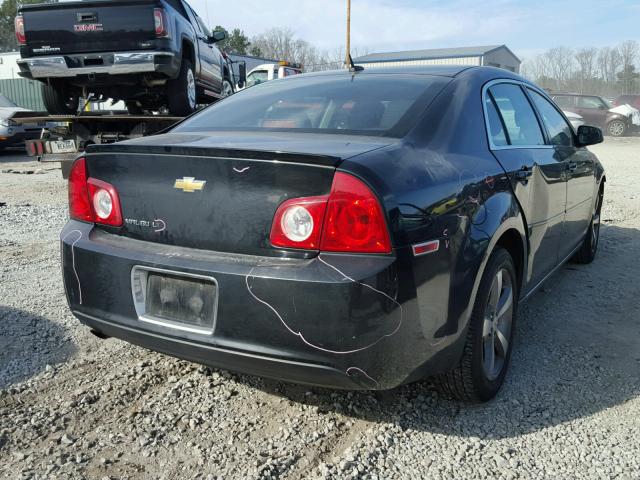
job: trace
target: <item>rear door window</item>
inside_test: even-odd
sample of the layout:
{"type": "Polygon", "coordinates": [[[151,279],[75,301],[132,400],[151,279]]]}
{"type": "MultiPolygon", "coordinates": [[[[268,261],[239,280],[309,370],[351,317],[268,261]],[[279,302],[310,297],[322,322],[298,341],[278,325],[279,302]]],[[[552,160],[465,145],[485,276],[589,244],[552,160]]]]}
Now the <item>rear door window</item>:
{"type": "Polygon", "coordinates": [[[486,96],[485,101],[485,108],[487,113],[489,128],[489,134],[492,144],[498,147],[503,146],[507,146],[508,142],[500,116],[490,96],[486,96]]]}
{"type": "Polygon", "coordinates": [[[504,83],[492,86],[489,91],[492,96],[499,111],[507,132],[509,143],[514,146],[536,146],[545,144],[543,135],[539,124],[533,109],[527,98],[521,88],[517,84],[504,83]]]}
{"type": "Polygon", "coordinates": [[[562,108],[564,109],[568,109],[575,108],[575,97],[571,96],[554,96],[553,98],[557,105],[562,108]]]}
{"type": "Polygon", "coordinates": [[[550,102],[536,91],[529,89],[530,95],[541,117],[547,131],[549,138],[549,143],[556,146],[573,146],[573,138],[572,129],[562,116],[550,102]]]}
{"type": "Polygon", "coordinates": [[[607,107],[601,99],[597,97],[589,97],[585,96],[583,97],[578,97],[578,107],[586,109],[606,109],[607,107]]]}

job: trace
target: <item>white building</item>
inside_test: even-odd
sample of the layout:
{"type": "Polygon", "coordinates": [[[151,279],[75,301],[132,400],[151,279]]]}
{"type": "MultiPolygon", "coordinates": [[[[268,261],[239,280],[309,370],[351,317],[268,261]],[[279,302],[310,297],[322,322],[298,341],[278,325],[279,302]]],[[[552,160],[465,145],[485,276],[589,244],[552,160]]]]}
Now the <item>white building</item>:
{"type": "Polygon", "coordinates": [[[519,74],[521,60],[505,45],[492,45],[490,46],[481,46],[404,51],[375,53],[356,58],[353,63],[367,67],[375,68],[386,67],[396,67],[426,65],[455,65],[490,66],[502,68],[519,74]]]}
{"type": "Polygon", "coordinates": [[[11,79],[22,78],[18,76],[19,68],[16,63],[20,56],[19,52],[8,52],[4,53],[0,53],[0,79],[11,79]]]}

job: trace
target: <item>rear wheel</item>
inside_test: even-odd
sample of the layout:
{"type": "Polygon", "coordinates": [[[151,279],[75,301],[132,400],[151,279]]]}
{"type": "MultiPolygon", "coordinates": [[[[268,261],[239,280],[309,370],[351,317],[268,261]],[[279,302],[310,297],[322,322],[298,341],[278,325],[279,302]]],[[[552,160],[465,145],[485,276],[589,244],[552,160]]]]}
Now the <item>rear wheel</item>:
{"type": "Polygon", "coordinates": [[[601,222],[601,211],[604,192],[601,190],[597,198],[594,212],[592,215],[592,220],[581,247],[571,260],[577,263],[587,264],[592,262],[595,258],[599,242],[599,238],[601,222]]]}
{"type": "Polygon", "coordinates": [[[436,386],[444,393],[463,401],[482,402],[492,399],[498,392],[504,381],[510,359],[517,313],[518,290],[516,272],[512,257],[505,249],[498,247],[492,254],[488,262],[480,284],[470,320],[465,347],[460,363],[452,370],[436,379],[436,386]]]}
{"type": "Polygon", "coordinates": [[[626,123],[621,120],[612,120],[607,126],[607,131],[610,136],[616,137],[625,136],[627,128],[626,123]]]}
{"type": "Polygon", "coordinates": [[[179,76],[174,80],[168,82],[168,106],[171,114],[179,116],[187,116],[194,112],[196,108],[196,88],[195,77],[192,64],[189,59],[183,59],[179,76]]]}
{"type": "Polygon", "coordinates": [[[126,105],[128,112],[132,115],[140,115],[144,113],[143,107],[139,105],[138,102],[134,101],[128,101],[127,100],[126,105]]]}
{"type": "Polygon", "coordinates": [[[229,78],[225,78],[222,83],[221,93],[221,97],[226,97],[232,95],[234,92],[233,87],[231,83],[228,79],[229,78]]]}
{"type": "Polygon", "coordinates": [[[79,97],[69,94],[62,88],[55,88],[46,84],[42,84],[42,92],[43,102],[48,113],[56,115],[62,115],[77,114],[79,103],[79,97]]]}

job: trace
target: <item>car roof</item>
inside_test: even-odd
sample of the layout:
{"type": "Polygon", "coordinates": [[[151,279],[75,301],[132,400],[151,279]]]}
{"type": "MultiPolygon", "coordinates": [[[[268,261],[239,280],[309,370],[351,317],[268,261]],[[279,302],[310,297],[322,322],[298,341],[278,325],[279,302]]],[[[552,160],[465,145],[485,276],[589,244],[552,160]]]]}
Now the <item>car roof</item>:
{"type": "Polygon", "coordinates": [[[379,67],[366,67],[355,72],[345,69],[305,73],[305,77],[313,76],[334,75],[340,74],[347,75],[358,74],[356,75],[377,74],[402,75],[429,75],[436,76],[455,77],[463,73],[468,74],[487,75],[492,73],[497,78],[515,78],[526,81],[514,73],[507,70],[491,67],[484,67],[465,65],[421,65],[417,66],[379,67]]]}

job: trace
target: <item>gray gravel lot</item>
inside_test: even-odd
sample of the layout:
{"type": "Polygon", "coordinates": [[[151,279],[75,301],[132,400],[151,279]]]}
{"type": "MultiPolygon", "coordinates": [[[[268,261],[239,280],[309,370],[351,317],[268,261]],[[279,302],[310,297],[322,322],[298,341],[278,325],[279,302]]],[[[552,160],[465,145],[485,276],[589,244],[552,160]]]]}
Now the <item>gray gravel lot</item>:
{"type": "Polygon", "coordinates": [[[14,153],[0,153],[0,171],[44,170],[35,174],[0,173],[0,478],[127,478],[131,479],[382,478],[597,478],[640,479],[640,176],[640,137],[613,139],[593,148],[607,168],[601,249],[595,262],[589,266],[567,265],[522,309],[511,371],[501,395],[487,405],[471,406],[442,398],[425,382],[382,393],[347,393],[290,385],[205,368],[113,340],[99,341],[69,314],[64,296],[59,266],[58,234],[66,219],[66,186],[54,164],[37,165],[14,153]]]}

